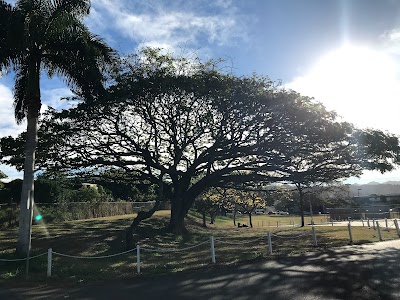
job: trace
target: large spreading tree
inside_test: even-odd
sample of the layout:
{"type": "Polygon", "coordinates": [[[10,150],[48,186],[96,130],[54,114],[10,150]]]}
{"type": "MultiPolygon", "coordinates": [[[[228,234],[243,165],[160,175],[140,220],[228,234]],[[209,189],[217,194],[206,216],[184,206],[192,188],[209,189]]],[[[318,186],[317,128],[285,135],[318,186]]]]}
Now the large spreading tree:
{"type": "MultiPolygon", "coordinates": [[[[168,229],[176,234],[186,232],[184,219],[196,198],[211,187],[257,186],[260,182],[265,185],[278,181],[293,182],[297,170],[292,168],[293,162],[304,160],[312,153],[317,159],[321,153],[333,153],[336,148],[336,159],[332,159],[326,166],[335,166],[335,172],[349,168],[350,172],[339,172],[337,178],[357,174],[366,160],[360,151],[355,152],[357,141],[354,137],[356,132],[352,126],[337,121],[335,115],[310,99],[292,91],[285,90],[266,78],[257,76],[239,77],[218,71],[218,65],[174,58],[151,49],[126,58],[120,67],[120,72],[114,79],[115,84],[108,89],[108,96],[96,101],[96,105],[90,102],[82,103],[73,109],[59,113],[51,112],[44,118],[39,133],[42,142],[39,146],[39,162],[43,168],[60,168],[74,170],[84,168],[101,173],[108,169],[119,169],[130,175],[132,180],[143,181],[158,186],[158,196],[155,207],[148,212],[139,213],[128,232],[129,237],[140,219],[151,216],[160,201],[167,199],[171,202],[171,215],[168,229]]],[[[17,153],[17,142],[3,139],[2,146],[17,153]]],[[[15,154],[2,160],[17,161],[15,154]]],[[[376,162],[373,156],[370,162],[376,162]]]]}
{"type": "MultiPolygon", "coordinates": [[[[86,167],[108,168],[120,168],[132,174],[132,179],[145,180],[157,185],[161,184],[171,203],[171,217],[168,230],[177,233],[185,232],[184,218],[197,196],[210,187],[226,185],[233,181],[244,181],[280,177],[275,171],[281,170],[286,157],[278,149],[289,149],[285,138],[289,133],[278,120],[288,101],[282,99],[273,82],[261,77],[247,77],[241,78],[216,71],[213,64],[195,64],[182,59],[175,59],[152,50],[145,50],[143,58],[131,57],[122,66],[121,74],[115,79],[116,84],[109,89],[109,97],[97,105],[83,104],[72,110],[53,114],[42,123],[42,134],[53,137],[54,146],[46,149],[46,157],[53,157],[54,166],[75,169],[86,167]],[[265,153],[270,153],[269,158],[265,160],[265,153]]],[[[286,95],[289,99],[299,96],[294,93],[286,95]]]]}
{"type": "Polygon", "coordinates": [[[24,161],[24,178],[21,199],[17,251],[19,253],[26,253],[30,248],[32,212],[29,208],[29,203],[33,202],[35,159],[35,151],[37,143],[37,127],[41,106],[40,79],[44,71],[50,76],[59,75],[73,88],[87,99],[91,99],[102,92],[104,79],[103,72],[109,63],[113,60],[114,52],[98,37],[90,33],[88,29],[82,22],[83,18],[88,15],[90,7],[90,0],[19,0],[12,6],[0,0],[0,71],[15,71],[14,100],[15,116],[18,123],[27,120],[26,145],[24,161]]]}

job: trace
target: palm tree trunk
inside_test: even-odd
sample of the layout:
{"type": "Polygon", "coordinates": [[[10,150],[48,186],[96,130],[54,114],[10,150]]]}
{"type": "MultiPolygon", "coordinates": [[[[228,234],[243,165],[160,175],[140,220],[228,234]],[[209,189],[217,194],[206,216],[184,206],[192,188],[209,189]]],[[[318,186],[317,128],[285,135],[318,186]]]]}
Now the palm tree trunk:
{"type": "Polygon", "coordinates": [[[31,228],[33,212],[33,208],[30,207],[30,197],[33,206],[34,182],[35,153],[37,142],[37,124],[38,118],[37,113],[28,111],[27,126],[26,145],[24,167],[24,175],[21,196],[20,214],[19,219],[18,240],[16,250],[18,255],[25,256],[31,247],[31,228]]]}
{"type": "Polygon", "coordinates": [[[41,103],[40,94],[40,60],[34,57],[32,57],[29,62],[29,72],[26,90],[27,124],[26,143],[24,167],[24,175],[21,195],[20,214],[19,221],[18,238],[16,250],[17,254],[22,256],[27,254],[31,248],[31,238],[34,197],[34,181],[35,155],[38,138],[38,120],[40,112],[41,103]]]}

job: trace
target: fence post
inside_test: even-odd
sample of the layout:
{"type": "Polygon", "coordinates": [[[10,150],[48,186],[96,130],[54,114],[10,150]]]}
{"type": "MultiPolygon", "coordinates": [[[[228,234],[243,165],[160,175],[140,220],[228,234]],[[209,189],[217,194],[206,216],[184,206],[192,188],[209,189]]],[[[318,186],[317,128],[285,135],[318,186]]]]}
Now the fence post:
{"type": "Polygon", "coordinates": [[[332,226],[334,226],[333,219],[331,217],[331,222],[332,226]]]}
{"type": "Polygon", "coordinates": [[[48,251],[47,269],[47,277],[51,277],[52,273],[52,248],[49,248],[48,251]]]}
{"type": "Polygon", "coordinates": [[[351,224],[349,221],[348,225],[348,229],[350,242],[351,244],[353,241],[351,228],[351,224]]]}
{"type": "Polygon", "coordinates": [[[376,224],[378,232],[379,241],[382,241],[382,238],[380,228],[379,223],[380,222],[376,221],[376,224]]]}
{"type": "Polygon", "coordinates": [[[211,255],[212,263],[216,264],[214,263],[216,263],[215,254],[215,248],[214,237],[212,236],[210,237],[211,245],[211,255]]]}
{"type": "Polygon", "coordinates": [[[140,270],[140,245],[138,244],[136,248],[137,252],[136,250],[137,258],[137,272],[139,275],[141,271],[140,270]]]}
{"type": "Polygon", "coordinates": [[[268,232],[268,244],[269,254],[272,254],[272,245],[271,232],[268,232]]]}
{"type": "Polygon", "coordinates": [[[367,224],[369,228],[371,228],[370,223],[370,221],[368,217],[367,220],[367,224]]]}
{"type": "Polygon", "coordinates": [[[317,242],[315,229],[313,225],[312,227],[312,234],[313,238],[314,246],[318,246],[317,242]]]}
{"type": "Polygon", "coordinates": [[[373,229],[376,230],[375,224],[375,220],[374,217],[372,223],[373,221],[373,229]]]}
{"type": "Polygon", "coordinates": [[[388,222],[387,218],[385,218],[385,220],[386,230],[389,231],[388,222]]]}
{"type": "Polygon", "coordinates": [[[400,232],[398,222],[396,218],[394,221],[394,222],[399,239],[400,237],[400,232]]]}
{"type": "Polygon", "coordinates": [[[279,223],[278,222],[280,221],[277,221],[277,227],[279,227],[279,223]]]}
{"type": "Polygon", "coordinates": [[[364,221],[365,220],[361,219],[363,227],[366,225],[364,225],[364,221]]]}

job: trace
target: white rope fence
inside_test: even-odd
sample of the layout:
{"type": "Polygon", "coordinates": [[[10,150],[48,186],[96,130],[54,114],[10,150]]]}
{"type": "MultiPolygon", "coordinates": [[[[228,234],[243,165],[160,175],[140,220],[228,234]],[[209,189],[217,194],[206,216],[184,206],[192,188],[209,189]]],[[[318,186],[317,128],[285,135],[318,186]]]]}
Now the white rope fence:
{"type": "MultiPolygon", "coordinates": [[[[396,219],[393,220],[393,224],[389,226],[387,218],[384,219],[385,225],[385,229],[389,232],[390,232],[390,228],[395,228],[398,236],[400,239],[400,231],[398,223],[398,220],[396,219]]],[[[383,241],[383,239],[381,231],[381,227],[379,222],[380,221],[372,219],[372,228],[375,230],[377,230],[379,241],[383,241]]],[[[352,230],[351,222],[349,221],[348,225],[349,239],[350,243],[354,242],[353,241],[352,230]]],[[[370,220],[368,218],[367,220],[367,224],[369,228],[370,230],[371,228],[370,220]]],[[[364,223],[363,221],[363,225],[364,227],[364,223]]]]}
{"type": "MultiPolygon", "coordinates": [[[[136,248],[114,254],[97,256],[79,256],[66,254],[54,251],[50,247],[46,253],[42,253],[34,256],[24,258],[12,259],[0,259],[0,262],[9,262],[26,261],[47,255],[47,276],[52,277],[52,265],[53,255],[74,259],[86,259],[90,260],[95,259],[106,259],[131,253],[136,250],[136,263],[137,273],[141,274],[141,251],[144,251],[156,253],[177,253],[191,250],[210,243],[210,251],[211,261],[214,265],[216,262],[216,250],[215,244],[222,244],[239,246],[256,242],[267,239],[268,250],[269,254],[273,254],[272,242],[272,238],[277,239],[297,239],[311,236],[313,241],[313,246],[318,246],[315,227],[312,225],[311,232],[307,231],[301,234],[293,235],[274,233],[268,232],[267,237],[263,236],[244,241],[235,242],[225,240],[229,238],[222,238],[218,237],[217,239],[211,236],[210,239],[184,248],[173,248],[169,249],[165,248],[160,248],[152,246],[141,246],[137,243],[136,248]]],[[[379,222],[374,220],[372,225],[377,229],[379,240],[382,241],[381,228],[379,222]]],[[[390,227],[395,227],[399,238],[400,238],[400,231],[397,219],[394,219],[393,223],[390,227]]],[[[351,244],[353,241],[351,221],[348,224],[349,238],[351,244]]],[[[385,221],[386,228],[389,228],[388,223],[385,221]]]]}
{"type": "MultiPolygon", "coordinates": [[[[76,259],[101,259],[119,256],[136,251],[136,257],[137,273],[140,274],[141,272],[141,250],[143,251],[163,253],[175,253],[190,250],[209,243],[208,240],[191,246],[183,248],[167,249],[163,249],[150,246],[145,246],[141,247],[138,243],[136,248],[132,249],[122,252],[114,254],[109,255],[97,256],[81,256],[69,255],[53,251],[52,251],[51,247],[48,252],[48,265],[47,276],[50,277],[52,268],[52,255],[54,254],[63,257],[71,258],[76,259]]],[[[212,262],[215,263],[215,252],[213,244],[213,236],[212,239],[212,251],[213,255],[212,262]]]]}
{"type": "Polygon", "coordinates": [[[310,233],[304,233],[306,234],[302,234],[294,236],[284,235],[273,234],[271,235],[278,238],[289,239],[293,239],[302,237],[310,235],[310,233]]]}
{"type": "Polygon", "coordinates": [[[0,259],[0,262],[9,262],[26,261],[28,259],[30,260],[36,258],[46,255],[48,253],[44,253],[34,256],[27,257],[23,258],[15,259],[0,259]]]}
{"type": "Polygon", "coordinates": [[[155,248],[151,246],[145,246],[140,248],[140,249],[151,252],[167,253],[176,252],[180,252],[190,250],[209,243],[208,239],[207,241],[196,244],[189,247],[177,249],[165,249],[155,248]]]}
{"type": "Polygon", "coordinates": [[[233,242],[224,241],[224,239],[219,238],[215,240],[218,242],[222,244],[232,245],[236,245],[238,246],[246,244],[249,244],[263,239],[266,238],[262,236],[262,237],[257,238],[249,241],[235,242],[237,243],[233,242]]]}
{"type": "Polygon", "coordinates": [[[102,259],[107,258],[114,257],[129,253],[134,251],[136,249],[132,249],[123,252],[109,255],[99,256],[79,256],[69,255],[53,251],[52,253],[59,256],[64,257],[76,259],[102,259]]]}
{"type": "MultiPolygon", "coordinates": [[[[241,246],[242,245],[258,242],[266,238],[263,236],[255,238],[250,240],[234,242],[225,240],[228,238],[215,238],[211,235],[210,239],[184,248],[175,248],[171,249],[165,248],[160,248],[152,246],[141,246],[140,244],[136,244],[136,248],[114,254],[97,256],[85,256],[71,255],[54,251],[50,247],[46,253],[42,253],[38,255],[26,258],[14,259],[0,259],[0,262],[10,262],[23,261],[33,259],[47,255],[47,276],[52,277],[52,268],[53,256],[75,259],[84,259],[88,260],[101,259],[106,259],[131,253],[136,250],[136,265],[137,273],[141,274],[141,252],[166,253],[178,253],[194,249],[207,244],[210,244],[210,249],[211,263],[216,264],[216,249],[215,244],[221,244],[241,246]]],[[[291,238],[299,238],[311,235],[308,232],[304,234],[293,236],[273,234],[275,238],[282,238],[286,239],[291,238]]],[[[268,241],[269,253],[272,254],[271,232],[268,232],[268,241]]],[[[313,234],[315,237],[315,231],[313,230],[313,234]]],[[[316,239],[314,239],[315,243],[316,246],[316,239]]]]}

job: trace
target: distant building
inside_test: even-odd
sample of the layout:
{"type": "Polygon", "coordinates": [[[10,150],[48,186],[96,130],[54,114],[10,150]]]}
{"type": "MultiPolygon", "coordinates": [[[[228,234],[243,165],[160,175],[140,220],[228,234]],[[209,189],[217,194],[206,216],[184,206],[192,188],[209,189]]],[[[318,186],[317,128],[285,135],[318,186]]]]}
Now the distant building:
{"type": "Polygon", "coordinates": [[[400,194],[388,194],[384,195],[370,194],[371,195],[356,196],[352,197],[349,202],[349,206],[340,208],[328,208],[327,210],[330,215],[332,219],[338,220],[342,220],[350,218],[355,219],[363,219],[388,218],[399,217],[400,207],[400,194]]]}
{"type": "Polygon", "coordinates": [[[87,183],[82,183],[82,187],[85,188],[91,188],[95,190],[98,190],[98,186],[97,184],[87,183]]]}
{"type": "Polygon", "coordinates": [[[369,205],[367,206],[354,207],[338,208],[327,208],[327,212],[328,212],[332,220],[346,220],[350,218],[353,219],[378,219],[387,218],[398,217],[398,213],[397,209],[393,209],[388,205],[369,205]]]}
{"type": "Polygon", "coordinates": [[[382,195],[373,194],[369,195],[361,196],[356,196],[352,198],[353,202],[358,205],[377,205],[382,204],[391,206],[395,206],[400,205],[400,194],[388,194],[382,195]]]}

